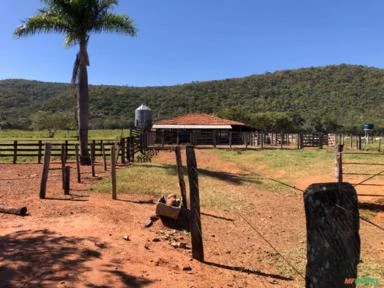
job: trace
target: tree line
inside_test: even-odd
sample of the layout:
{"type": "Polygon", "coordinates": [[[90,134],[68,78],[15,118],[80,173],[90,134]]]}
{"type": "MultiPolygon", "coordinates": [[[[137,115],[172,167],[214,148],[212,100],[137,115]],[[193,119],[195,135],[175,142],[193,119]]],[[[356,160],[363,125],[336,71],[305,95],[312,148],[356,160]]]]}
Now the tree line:
{"type": "MultiPolygon", "coordinates": [[[[284,131],[361,132],[363,123],[374,123],[378,133],[384,129],[384,121],[381,116],[384,106],[384,69],[345,64],[322,67],[280,71],[241,78],[189,83],[181,85],[156,87],[131,87],[125,86],[91,85],[89,91],[90,115],[90,128],[125,128],[133,121],[135,108],[144,103],[151,107],[154,120],[162,119],[188,113],[208,113],[244,122],[259,129],[284,131]]],[[[54,114],[61,112],[74,116],[76,104],[73,89],[71,85],[22,80],[2,80],[0,84],[0,129],[9,128],[32,129],[33,114],[43,111],[54,114]]]]}

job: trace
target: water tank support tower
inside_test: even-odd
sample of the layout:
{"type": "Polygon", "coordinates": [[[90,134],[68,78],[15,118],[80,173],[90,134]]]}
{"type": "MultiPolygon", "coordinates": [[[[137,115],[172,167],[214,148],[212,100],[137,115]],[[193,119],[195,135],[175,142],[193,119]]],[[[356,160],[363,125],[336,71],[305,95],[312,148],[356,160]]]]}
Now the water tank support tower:
{"type": "Polygon", "coordinates": [[[374,124],[368,123],[367,123],[363,125],[363,129],[365,133],[364,140],[365,138],[365,143],[368,144],[369,142],[369,135],[372,131],[374,128],[374,124]]]}

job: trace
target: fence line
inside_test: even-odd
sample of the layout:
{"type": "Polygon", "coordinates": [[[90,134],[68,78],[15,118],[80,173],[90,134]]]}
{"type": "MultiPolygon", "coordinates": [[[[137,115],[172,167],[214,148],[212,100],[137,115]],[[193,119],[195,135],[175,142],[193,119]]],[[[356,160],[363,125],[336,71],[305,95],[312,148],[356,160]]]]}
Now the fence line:
{"type": "MultiPolygon", "coordinates": [[[[10,143],[0,143],[0,158],[10,158],[15,165],[19,157],[27,157],[36,158],[39,165],[42,161],[45,143],[51,143],[52,147],[51,157],[62,157],[62,146],[64,146],[66,157],[76,157],[76,145],[78,145],[78,141],[68,140],[61,141],[23,140],[15,140],[10,143]]],[[[132,159],[134,154],[147,149],[148,142],[144,142],[140,134],[132,137],[121,138],[120,140],[91,140],[88,145],[93,157],[102,157],[106,156],[110,157],[110,147],[117,142],[121,148],[118,156],[120,156],[123,164],[127,158],[127,160],[132,159]]]]}

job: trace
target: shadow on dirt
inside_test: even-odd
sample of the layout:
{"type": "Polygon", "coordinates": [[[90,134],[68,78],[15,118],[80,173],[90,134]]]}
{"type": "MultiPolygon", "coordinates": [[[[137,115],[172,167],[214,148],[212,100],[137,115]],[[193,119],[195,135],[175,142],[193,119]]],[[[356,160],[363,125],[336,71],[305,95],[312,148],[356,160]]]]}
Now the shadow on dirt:
{"type": "Polygon", "coordinates": [[[261,271],[249,269],[249,268],[242,267],[236,266],[230,266],[217,263],[210,262],[208,261],[204,261],[205,264],[211,266],[212,266],[223,269],[240,272],[244,273],[251,274],[264,277],[268,277],[280,280],[286,281],[290,281],[294,280],[294,279],[275,274],[267,273],[261,271]]]}
{"type": "MultiPolygon", "coordinates": [[[[102,272],[106,273],[110,273],[120,278],[122,284],[127,285],[124,287],[137,288],[141,288],[153,282],[149,280],[144,278],[138,278],[127,274],[121,271],[115,270],[103,270],[102,272]]],[[[91,284],[89,284],[85,287],[92,288],[113,288],[116,286],[112,285],[100,285],[102,286],[91,284]]]]}
{"type": "MultiPolygon", "coordinates": [[[[46,229],[42,230],[25,230],[19,231],[6,235],[0,237],[0,288],[17,287],[56,287],[59,283],[64,282],[68,284],[78,282],[78,276],[90,270],[85,266],[86,262],[101,257],[101,253],[97,250],[86,248],[84,241],[88,240],[93,242],[98,239],[88,238],[67,237],[46,229]]],[[[134,278],[121,272],[120,278],[122,282],[131,284],[130,279],[134,278]]],[[[107,271],[115,275],[116,271],[107,271]]],[[[138,285],[128,287],[140,287],[140,281],[138,285]]]]}
{"type": "MultiPolygon", "coordinates": [[[[214,171],[206,169],[198,168],[199,175],[213,178],[230,183],[230,184],[241,185],[247,183],[261,184],[263,183],[258,175],[240,175],[226,172],[222,171],[214,171]]],[[[177,170],[176,165],[166,164],[142,164],[141,167],[150,169],[153,168],[158,168],[165,169],[169,175],[177,175],[177,170]]],[[[188,173],[186,167],[183,167],[183,171],[186,178],[188,173]]]]}
{"type": "Polygon", "coordinates": [[[374,203],[359,202],[358,205],[358,207],[359,209],[368,210],[375,212],[380,212],[384,211],[384,204],[374,203]]]}

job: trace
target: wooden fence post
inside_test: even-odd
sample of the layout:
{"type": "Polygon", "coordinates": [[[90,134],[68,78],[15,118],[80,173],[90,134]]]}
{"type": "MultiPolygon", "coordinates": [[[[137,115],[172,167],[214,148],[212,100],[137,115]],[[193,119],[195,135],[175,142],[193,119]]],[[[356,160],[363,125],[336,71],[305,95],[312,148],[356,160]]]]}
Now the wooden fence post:
{"type": "Polygon", "coordinates": [[[323,149],[323,139],[324,141],[323,137],[324,137],[323,133],[320,133],[319,136],[319,148],[322,149],[323,149]]]}
{"type": "Polygon", "coordinates": [[[232,145],[232,131],[229,131],[229,146],[231,149],[232,145]]]}
{"type": "Polygon", "coordinates": [[[192,253],[193,259],[200,261],[204,261],[204,254],[202,234],[200,214],[199,186],[198,183],[198,174],[195,153],[193,145],[187,145],[186,149],[188,172],[189,183],[190,189],[190,207],[191,213],[190,222],[190,226],[192,242],[192,253]]]}
{"type": "Polygon", "coordinates": [[[283,149],[284,137],[284,132],[282,132],[281,131],[280,136],[281,140],[280,138],[281,143],[279,144],[281,144],[280,148],[283,149]]]}
{"type": "Polygon", "coordinates": [[[79,150],[79,144],[75,144],[75,153],[76,161],[77,175],[77,179],[78,183],[81,183],[81,174],[80,167],[79,150]]]}
{"type": "Polygon", "coordinates": [[[129,164],[131,162],[130,155],[131,157],[130,148],[130,139],[128,136],[126,139],[126,159],[129,164]]]}
{"type": "Polygon", "coordinates": [[[338,144],[336,147],[336,182],[341,183],[343,182],[343,177],[342,160],[343,144],[338,144]]]}
{"type": "Polygon", "coordinates": [[[65,195],[69,195],[70,189],[70,166],[65,166],[65,170],[63,171],[65,171],[64,184],[64,193],[65,195]]]}
{"type": "Polygon", "coordinates": [[[131,143],[130,143],[131,141],[129,137],[127,140],[127,152],[126,150],[127,156],[127,160],[130,164],[132,162],[131,157],[131,143]]]}
{"type": "Polygon", "coordinates": [[[39,195],[40,199],[45,199],[46,193],[47,182],[48,178],[49,166],[50,162],[51,150],[52,147],[50,143],[46,143],[45,145],[44,162],[42,176],[40,186],[40,191],[39,195]]]}
{"type": "Polygon", "coordinates": [[[132,136],[130,140],[131,158],[131,162],[134,163],[135,161],[135,148],[134,137],[132,136]]]}
{"type": "Polygon", "coordinates": [[[104,171],[107,171],[107,165],[106,156],[105,145],[106,144],[102,143],[101,150],[103,159],[104,171]]]}
{"type": "Polygon", "coordinates": [[[60,156],[61,161],[61,165],[62,179],[62,187],[64,190],[65,186],[65,170],[66,158],[65,153],[66,155],[65,144],[61,144],[61,158],[60,156]]]}
{"type": "Polygon", "coordinates": [[[117,199],[116,184],[116,146],[113,144],[111,147],[111,172],[112,190],[112,199],[115,200],[117,199]]]}
{"type": "Polygon", "coordinates": [[[261,132],[260,135],[260,146],[262,150],[264,146],[264,132],[261,132]]]}
{"type": "Polygon", "coordinates": [[[13,164],[16,164],[17,162],[17,153],[18,145],[17,140],[14,140],[13,145],[14,154],[13,157],[13,164]]]}
{"type": "Polygon", "coordinates": [[[356,283],[349,280],[357,278],[357,267],[360,257],[359,216],[357,197],[356,191],[352,185],[348,183],[322,183],[309,185],[304,194],[304,201],[306,218],[307,238],[306,288],[351,287],[356,287],[356,283]]]}
{"type": "Polygon", "coordinates": [[[357,144],[358,148],[358,151],[361,151],[362,147],[362,142],[361,135],[359,135],[358,138],[358,146],[357,144]]]}
{"type": "Polygon", "coordinates": [[[41,164],[42,154],[42,142],[40,139],[38,142],[38,164],[41,164]]]}
{"type": "Polygon", "coordinates": [[[67,161],[69,157],[68,156],[68,148],[69,150],[68,144],[68,140],[65,140],[65,158],[66,156],[65,161],[67,161]]]}
{"type": "Polygon", "coordinates": [[[123,138],[122,137],[120,141],[121,149],[121,163],[124,164],[126,163],[125,158],[125,139],[123,138]]]}
{"type": "Polygon", "coordinates": [[[178,174],[179,184],[182,200],[184,207],[188,208],[187,207],[187,204],[186,187],[184,179],[183,171],[181,154],[181,150],[180,146],[176,146],[175,150],[176,158],[177,170],[178,174]]]}
{"type": "Polygon", "coordinates": [[[379,140],[378,148],[378,152],[381,152],[381,137],[379,140]]]}
{"type": "Polygon", "coordinates": [[[96,176],[95,167],[95,140],[93,140],[91,144],[91,164],[92,176],[94,177],[96,176]]]}

